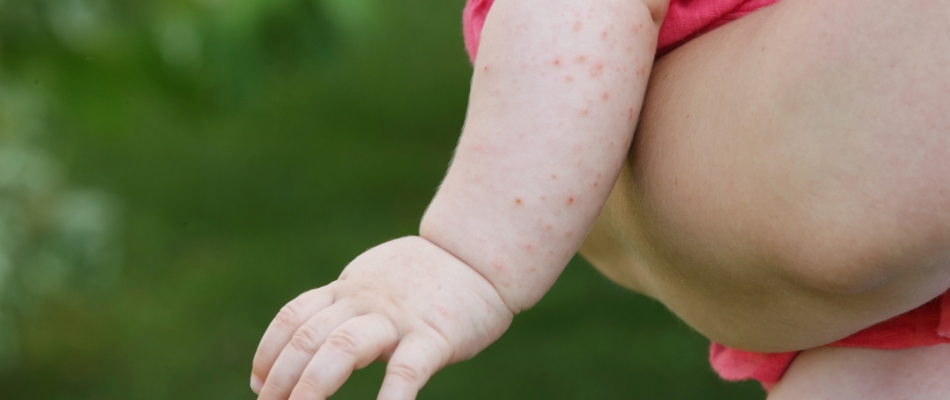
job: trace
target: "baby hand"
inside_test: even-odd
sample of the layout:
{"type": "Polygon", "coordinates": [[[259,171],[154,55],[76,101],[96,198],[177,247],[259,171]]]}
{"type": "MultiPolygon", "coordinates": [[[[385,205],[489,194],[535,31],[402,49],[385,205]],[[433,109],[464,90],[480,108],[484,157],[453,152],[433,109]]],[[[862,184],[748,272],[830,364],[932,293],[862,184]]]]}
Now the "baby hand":
{"type": "Polygon", "coordinates": [[[432,374],[444,366],[470,358],[493,342],[508,328],[513,316],[494,287],[471,267],[427,240],[419,237],[407,237],[382,244],[360,255],[346,267],[338,280],[324,287],[306,292],[283,307],[265,332],[253,361],[252,387],[261,400],[299,400],[324,399],[336,392],[353,371],[362,368],[377,359],[389,361],[378,400],[413,399],[432,374]]]}

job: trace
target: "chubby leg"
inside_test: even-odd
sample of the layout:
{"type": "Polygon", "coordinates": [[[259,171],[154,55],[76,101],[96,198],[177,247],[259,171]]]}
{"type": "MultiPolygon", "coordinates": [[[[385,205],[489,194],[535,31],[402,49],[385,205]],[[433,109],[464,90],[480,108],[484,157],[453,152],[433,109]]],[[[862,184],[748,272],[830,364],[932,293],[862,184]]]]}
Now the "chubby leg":
{"type": "Polygon", "coordinates": [[[950,370],[947,361],[950,357],[950,344],[901,350],[885,350],[825,347],[803,352],[797,357],[781,381],[773,387],[769,395],[768,400],[890,400],[894,399],[909,400],[929,400],[950,398],[950,380],[946,379],[950,370]]]}
{"type": "Polygon", "coordinates": [[[888,0],[856,1],[785,0],[696,39],[656,62],[629,163],[602,215],[581,251],[596,267],[621,284],[656,298],[700,332],[726,345],[753,351],[787,351],[821,346],[919,305],[950,288],[950,73],[950,1],[931,1],[913,6],[888,0]]]}

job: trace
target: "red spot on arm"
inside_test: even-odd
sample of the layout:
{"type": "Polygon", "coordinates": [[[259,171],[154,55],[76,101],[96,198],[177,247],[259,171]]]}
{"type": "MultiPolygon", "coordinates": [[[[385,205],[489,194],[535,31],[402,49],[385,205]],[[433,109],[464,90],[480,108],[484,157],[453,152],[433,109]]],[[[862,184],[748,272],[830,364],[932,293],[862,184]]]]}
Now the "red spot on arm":
{"type": "Polygon", "coordinates": [[[588,109],[584,109],[581,111],[581,115],[583,116],[587,116],[589,114],[589,110],[588,109]]]}
{"type": "Polygon", "coordinates": [[[608,100],[610,95],[609,96],[609,92],[604,92],[601,96],[602,99],[604,100],[608,100]]]}
{"type": "Polygon", "coordinates": [[[581,21],[576,21],[573,27],[573,31],[576,32],[580,31],[583,27],[583,22],[581,21]]]}
{"type": "Polygon", "coordinates": [[[522,205],[522,199],[518,198],[517,199],[516,197],[515,202],[517,205],[522,205]]]}
{"type": "Polygon", "coordinates": [[[561,60],[559,59],[555,59],[553,62],[554,65],[556,66],[560,66],[561,64],[561,60]]]}
{"type": "Polygon", "coordinates": [[[592,185],[593,188],[597,188],[599,187],[599,183],[598,182],[594,182],[592,185]]]}
{"type": "Polygon", "coordinates": [[[567,77],[566,75],[565,81],[569,83],[574,81],[574,77],[570,75],[568,75],[567,77]]]}
{"type": "Polygon", "coordinates": [[[557,175],[556,174],[552,174],[551,177],[551,179],[557,179],[557,175]]]}
{"type": "Polygon", "coordinates": [[[591,77],[597,77],[601,75],[603,71],[604,67],[603,63],[598,62],[591,67],[590,72],[591,77]]]}
{"type": "Polygon", "coordinates": [[[553,229],[553,226],[549,224],[548,226],[547,224],[546,230],[550,230],[549,231],[553,229]]]}
{"type": "Polygon", "coordinates": [[[448,318],[449,316],[449,315],[448,311],[444,308],[440,306],[436,306],[437,311],[445,318],[448,318]]]}
{"type": "Polygon", "coordinates": [[[586,57],[582,55],[580,56],[578,56],[576,60],[578,62],[576,63],[582,64],[586,61],[586,57]]]}
{"type": "Polygon", "coordinates": [[[500,260],[493,260],[491,264],[492,268],[499,273],[504,272],[505,268],[503,264],[500,260]]]}
{"type": "Polygon", "coordinates": [[[573,197],[569,197],[567,201],[567,205],[572,205],[574,203],[574,199],[573,197]]]}
{"type": "Polygon", "coordinates": [[[628,121],[633,121],[634,117],[634,109],[632,106],[628,111],[628,121]]]}

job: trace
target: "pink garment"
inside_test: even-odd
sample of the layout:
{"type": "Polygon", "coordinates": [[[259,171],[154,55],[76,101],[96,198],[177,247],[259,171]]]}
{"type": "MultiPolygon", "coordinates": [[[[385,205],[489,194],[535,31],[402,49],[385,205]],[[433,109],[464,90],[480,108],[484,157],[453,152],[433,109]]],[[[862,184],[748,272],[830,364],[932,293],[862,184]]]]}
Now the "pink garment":
{"type": "MultiPolygon", "coordinates": [[[[667,14],[659,33],[657,56],[663,55],[686,42],[702,34],[763,7],[776,3],[779,0],[671,0],[667,14]]],[[[463,31],[466,49],[473,63],[476,56],[482,28],[488,13],[494,0],[468,0],[467,4],[463,11],[463,31]]]]}
{"type": "Polygon", "coordinates": [[[658,57],[699,36],[720,26],[737,19],[761,8],[777,3],[780,0],[671,0],[667,14],[659,33],[657,55],[658,57]]]}
{"type": "MultiPolygon", "coordinates": [[[[893,350],[950,343],[950,290],[942,295],[915,309],[867,328],[841,340],[828,345],[835,347],[852,347],[886,349],[893,350]]],[[[724,379],[733,381],[749,379],[757,379],[768,391],[774,383],[778,382],[799,352],[775,353],[754,353],[729,348],[713,342],[710,349],[710,361],[714,369],[724,379]]]]}

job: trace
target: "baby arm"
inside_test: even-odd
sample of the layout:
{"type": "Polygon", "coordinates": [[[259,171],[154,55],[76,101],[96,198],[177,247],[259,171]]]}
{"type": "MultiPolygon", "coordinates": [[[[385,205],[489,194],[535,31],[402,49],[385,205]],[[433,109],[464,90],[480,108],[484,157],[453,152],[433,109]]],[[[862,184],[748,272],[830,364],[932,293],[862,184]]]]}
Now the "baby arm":
{"type": "Polygon", "coordinates": [[[322,399],[337,391],[352,371],[380,358],[389,362],[379,399],[411,399],[434,372],[447,365],[472,357],[506,331],[513,315],[532,306],[548,290],[581,243],[605,201],[627,153],[652,64],[658,28],[666,4],[649,5],[633,0],[497,0],[485,24],[465,127],[452,166],[421,223],[421,236],[400,239],[372,248],[349,264],[336,282],[304,294],[285,306],[267,329],[255,356],[251,385],[263,400],[322,399]]]}
{"type": "Polygon", "coordinates": [[[530,307],[547,291],[576,250],[602,208],[625,159],[640,109],[655,50],[658,23],[650,9],[638,1],[611,0],[583,1],[571,0],[497,1],[483,31],[473,82],[468,117],[454,160],[446,178],[421,223],[421,236],[460,258],[492,283],[513,313],[530,307]]]}

